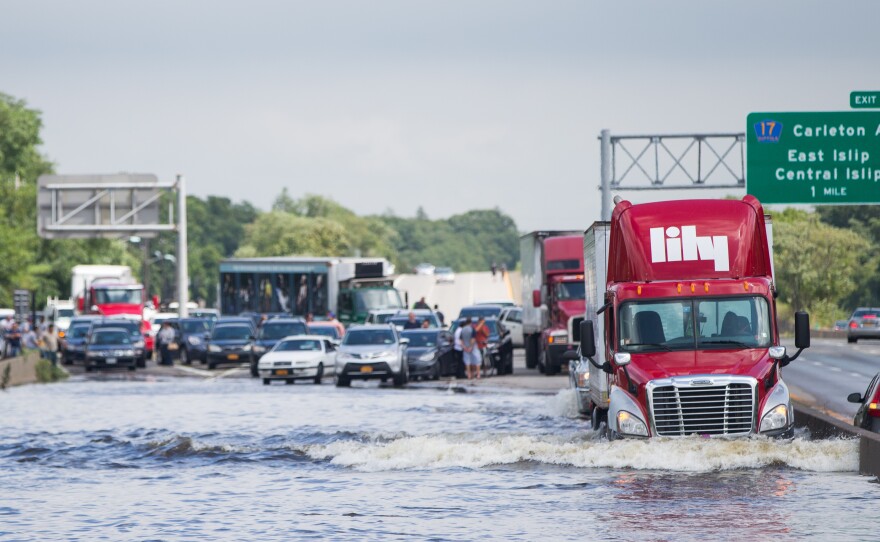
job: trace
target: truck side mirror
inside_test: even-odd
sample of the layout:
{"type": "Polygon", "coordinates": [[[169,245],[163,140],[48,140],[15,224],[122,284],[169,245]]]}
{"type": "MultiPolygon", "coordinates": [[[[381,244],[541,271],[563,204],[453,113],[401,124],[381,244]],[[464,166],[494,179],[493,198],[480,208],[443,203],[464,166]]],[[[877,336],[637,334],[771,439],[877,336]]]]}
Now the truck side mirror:
{"type": "Polygon", "coordinates": [[[539,290],[533,290],[532,293],[532,303],[534,307],[540,307],[541,305],[541,291],[539,290]]]}
{"type": "Polygon", "coordinates": [[[810,332],[809,315],[803,311],[798,311],[795,315],[795,344],[796,348],[801,349],[810,348],[810,332]]]}
{"type": "Polygon", "coordinates": [[[596,348],[593,325],[593,321],[585,319],[580,324],[580,336],[581,352],[584,357],[593,358],[596,354],[596,348]]]}

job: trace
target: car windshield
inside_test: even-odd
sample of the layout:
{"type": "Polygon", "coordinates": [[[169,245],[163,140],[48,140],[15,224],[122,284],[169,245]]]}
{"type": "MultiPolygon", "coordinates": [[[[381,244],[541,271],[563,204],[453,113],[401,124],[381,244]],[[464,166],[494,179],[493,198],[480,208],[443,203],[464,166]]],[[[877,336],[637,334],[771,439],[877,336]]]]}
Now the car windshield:
{"type": "MultiPolygon", "coordinates": [[[[416,316],[415,320],[418,326],[421,327],[426,319],[430,328],[437,327],[434,319],[426,316],[416,316]]],[[[396,316],[398,317],[393,317],[388,320],[388,323],[392,323],[396,326],[405,326],[408,321],[408,317],[396,316]]]]}
{"type": "Polygon", "coordinates": [[[78,326],[74,326],[69,329],[67,334],[68,338],[74,338],[78,339],[86,336],[91,326],[85,325],[80,325],[78,326]]]}
{"type": "Polygon", "coordinates": [[[126,304],[142,304],[142,289],[116,288],[97,288],[94,290],[95,296],[95,302],[98,304],[111,304],[115,303],[126,304]]]}
{"type": "Polygon", "coordinates": [[[285,351],[283,352],[292,351],[322,351],[321,341],[313,339],[293,339],[279,342],[273,350],[274,352],[285,351]]]}
{"type": "Polygon", "coordinates": [[[180,322],[180,326],[183,332],[187,334],[202,334],[206,332],[210,331],[210,323],[206,320],[191,320],[189,321],[184,321],[180,322]]]}
{"type": "Polygon", "coordinates": [[[357,312],[366,312],[370,310],[404,308],[398,292],[394,289],[389,288],[387,289],[361,289],[355,291],[355,307],[357,312]]]}
{"type": "Polygon", "coordinates": [[[585,299],[585,284],[582,280],[577,282],[563,282],[557,283],[555,288],[557,300],[580,300],[585,299]]]}
{"type": "Polygon", "coordinates": [[[388,322],[389,319],[395,315],[392,313],[380,313],[375,315],[375,323],[384,323],[388,322]]]}
{"type": "Polygon", "coordinates": [[[248,326],[240,325],[226,325],[215,327],[213,332],[212,339],[217,340],[247,340],[251,334],[251,330],[248,326]]]}
{"type": "Polygon", "coordinates": [[[277,340],[292,335],[307,334],[307,328],[304,323],[292,322],[286,322],[284,323],[266,323],[261,327],[259,338],[263,340],[277,340]]]}
{"type": "Polygon", "coordinates": [[[478,317],[493,317],[499,315],[502,309],[500,306],[490,306],[486,306],[470,307],[466,307],[462,309],[459,315],[459,318],[472,317],[475,322],[478,317]]]}
{"type": "Polygon", "coordinates": [[[395,341],[394,334],[391,330],[383,329],[362,329],[358,330],[350,330],[345,336],[343,344],[351,346],[394,344],[395,341]]]}
{"type": "Polygon", "coordinates": [[[618,343],[622,351],[633,352],[708,349],[763,348],[770,346],[770,321],[768,304],[764,298],[756,296],[666,301],[632,301],[620,306],[618,321],[618,343]]]}
{"type": "Polygon", "coordinates": [[[309,325],[308,330],[310,334],[320,335],[330,337],[335,339],[339,338],[338,330],[337,330],[336,326],[330,325],[309,325]]]}
{"type": "Polygon", "coordinates": [[[405,331],[401,333],[401,337],[409,339],[409,347],[433,347],[438,344],[439,336],[439,332],[434,331],[430,332],[420,331],[405,331]]]}
{"type": "Polygon", "coordinates": [[[140,325],[135,322],[124,321],[126,322],[121,322],[105,323],[95,327],[107,327],[122,328],[128,330],[132,334],[140,334],[140,325]]]}
{"type": "Polygon", "coordinates": [[[129,333],[123,330],[105,330],[94,332],[90,342],[93,345],[108,345],[131,344],[129,333]]]}

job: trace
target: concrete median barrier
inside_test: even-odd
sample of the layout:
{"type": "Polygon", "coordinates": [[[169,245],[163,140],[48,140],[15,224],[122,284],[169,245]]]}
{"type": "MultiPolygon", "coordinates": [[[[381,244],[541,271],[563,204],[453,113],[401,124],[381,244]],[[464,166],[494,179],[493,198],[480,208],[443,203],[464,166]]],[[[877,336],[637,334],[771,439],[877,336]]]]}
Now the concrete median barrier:
{"type": "Polygon", "coordinates": [[[860,439],[859,454],[860,458],[859,469],[861,474],[876,476],[880,476],[880,434],[875,433],[855,427],[801,403],[795,403],[795,426],[801,428],[807,428],[813,438],[830,438],[843,437],[860,439]]]}
{"type": "Polygon", "coordinates": [[[40,358],[39,352],[31,352],[23,356],[19,356],[0,360],[0,388],[3,388],[38,382],[36,371],[36,363],[40,358]]]}

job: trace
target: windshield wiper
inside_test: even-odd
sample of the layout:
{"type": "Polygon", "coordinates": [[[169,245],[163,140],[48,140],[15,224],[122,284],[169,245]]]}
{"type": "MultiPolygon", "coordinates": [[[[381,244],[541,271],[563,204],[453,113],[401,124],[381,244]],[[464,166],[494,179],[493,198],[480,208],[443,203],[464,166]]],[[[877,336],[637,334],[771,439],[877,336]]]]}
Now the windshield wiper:
{"type": "Polygon", "coordinates": [[[666,345],[658,343],[631,343],[626,345],[625,344],[626,348],[635,347],[640,347],[644,346],[657,347],[661,348],[667,351],[673,351],[670,347],[666,345]]]}
{"type": "Polygon", "coordinates": [[[719,340],[701,341],[699,345],[716,345],[720,344],[729,345],[735,345],[744,348],[755,348],[756,346],[739,341],[729,340],[719,340]]]}

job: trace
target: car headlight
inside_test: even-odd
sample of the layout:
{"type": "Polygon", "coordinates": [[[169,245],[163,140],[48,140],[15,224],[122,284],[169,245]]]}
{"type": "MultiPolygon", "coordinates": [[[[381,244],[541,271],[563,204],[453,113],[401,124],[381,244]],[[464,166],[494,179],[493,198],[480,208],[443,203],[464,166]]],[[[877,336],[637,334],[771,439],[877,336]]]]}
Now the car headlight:
{"type": "Polygon", "coordinates": [[[499,343],[495,342],[489,342],[491,343],[487,343],[487,348],[491,350],[493,350],[498,349],[499,345],[499,343]]]}
{"type": "Polygon", "coordinates": [[[338,352],[336,357],[337,361],[351,361],[357,359],[355,358],[351,354],[344,352],[338,352]]]}
{"type": "Polygon", "coordinates": [[[774,408],[763,417],[760,427],[760,432],[764,432],[771,431],[783,428],[788,424],[788,409],[787,405],[781,404],[774,408]]]}
{"type": "Polygon", "coordinates": [[[137,349],[141,349],[145,347],[145,345],[144,341],[137,341],[133,343],[133,347],[137,349]]]}
{"type": "Polygon", "coordinates": [[[119,355],[123,357],[128,357],[136,355],[134,350],[123,350],[121,351],[120,351],[119,355]]]}
{"type": "Polygon", "coordinates": [[[187,337],[187,341],[190,345],[195,346],[199,346],[202,342],[200,338],[190,335],[192,336],[187,337]]]}
{"type": "Polygon", "coordinates": [[[212,344],[208,346],[208,351],[211,352],[220,352],[222,351],[221,347],[217,345],[212,344]]]}
{"type": "Polygon", "coordinates": [[[619,411],[617,415],[618,431],[622,434],[647,437],[648,433],[646,426],[638,417],[626,411],[619,411]]]}
{"type": "Polygon", "coordinates": [[[420,355],[417,359],[420,361],[431,361],[435,358],[435,353],[433,352],[428,352],[420,355]]]}
{"type": "Polygon", "coordinates": [[[241,347],[241,351],[248,352],[252,350],[252,346],[251,344],[247,344],[241,347]]]}
{"type": "Polygon", "coordinates": [[[264,353],[266,350],[265,346],[255,345],[253,347],[253,351],[256,353],[264,353]]]}
{"type": "Polygon", "coordinates": [[[380,358],[391,357],[396,355],[396,352],[392,351],[382,351],[384,352],[379,352],[373,355],[374,358],[380,358]]]}

